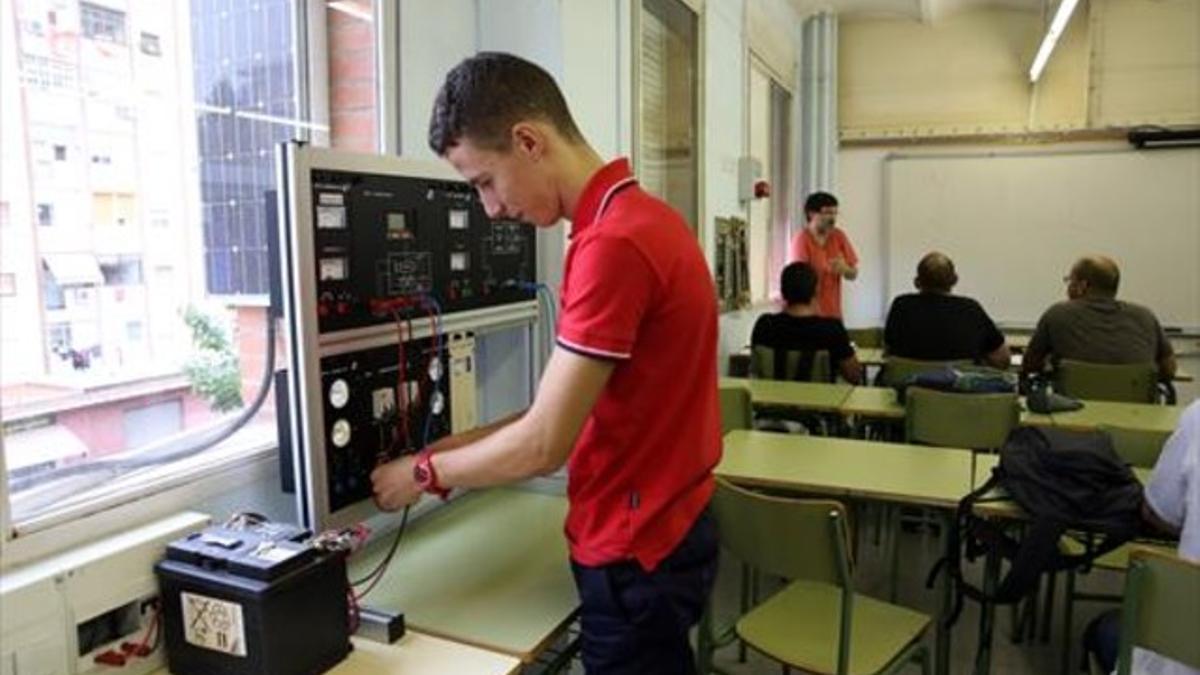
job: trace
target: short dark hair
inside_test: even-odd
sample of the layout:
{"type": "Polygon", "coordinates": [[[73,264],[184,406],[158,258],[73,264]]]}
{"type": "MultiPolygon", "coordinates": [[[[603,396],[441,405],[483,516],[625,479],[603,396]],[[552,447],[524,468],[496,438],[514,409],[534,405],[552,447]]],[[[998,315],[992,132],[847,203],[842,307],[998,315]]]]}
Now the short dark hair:
{"type": "Polygon", "coordinates": [[[571,116],[561,91],[550,74],[534,63],[506,53],[482,52],[462,61],[449,72],[436,97],[429,125],[428,142],[434,152],[442,157],[465,137],[481,148],[499,151],[508,150],[511,141],[510,134],[512,126],[520,121],[534,119],[550,123],[568,140],[581,142],[582,136],[571,116]]]}
{"type": "Polygon", "coordinates": [[[838,200],[832,194],[825,192],[814,192],[807,197],[804,208],[806,221],[809,218],[811,213],[817,213],[827,207],[833,207],[838,206],[838,200]]]}
{"type": "Polygon", "coordinates": [[[1120,279],[1119,269],[1116,263],[1110,258],[1103,256],[1090,256],[1079,259],[1072,269],[1071,274],[1075,279],[1088,283],[1089,292],[1102,296],[1111,298],[1116,296],[1120,279]]]}
{"type": "Polygon", "coordinates": [[[916,282],[921,291],[944,292],[948,293],[958,281],[953,263],[949,257],[937,251],[926,254],[918,263],[916,282]]]}
{"type": "Polygon", "coordinates": [[[810,303],[815,295],[817,283],[817,276],[815,270],[808,262],[791,262],[782,270],[780,283],[782,295],[788,305],[810,303]]]}

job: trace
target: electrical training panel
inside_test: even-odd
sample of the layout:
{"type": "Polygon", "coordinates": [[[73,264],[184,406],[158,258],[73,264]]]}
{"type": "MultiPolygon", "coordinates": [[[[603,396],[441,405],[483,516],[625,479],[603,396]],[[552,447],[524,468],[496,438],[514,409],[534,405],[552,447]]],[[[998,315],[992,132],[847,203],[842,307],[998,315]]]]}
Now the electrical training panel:
{"type": "Polygon", "coordinates": [[[276,248],[282,281],[278,298],[289,329],[287,391],[276,393],[282,407],[281,447],[286,445],[293,460],[290,472],[304,524],[315,531],[354,524],[372,513],[370,473],[381,463],[419,449],[445,435],[477,426],[474,335],[487,329],[532,323],[537,319],[535,234],[533,227],[514,221],[488,219],[475,190],[442,162],[346,153],[294,143],[281,144],[276,248]]]}

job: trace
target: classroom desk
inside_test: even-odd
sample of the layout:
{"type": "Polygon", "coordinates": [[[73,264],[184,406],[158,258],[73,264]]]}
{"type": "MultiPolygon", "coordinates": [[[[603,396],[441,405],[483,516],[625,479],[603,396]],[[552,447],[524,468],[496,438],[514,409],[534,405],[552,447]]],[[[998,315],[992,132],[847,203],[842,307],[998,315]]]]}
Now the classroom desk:
{"type": "MultiPolygon", "coordinates": [[[[410,524],[386,575],[364,601],[364,605],[405,612],[408,629],[513,656],[528,664],[564,630],[574,617],[579,603],[569,564],[566,542],[562,532],[567,505],[564,497],[512,489],[496,489],[470,493],[410,524]]],[[[382,558],[394,538],[384,535],[350,561],[352,579],[364,575],[382,558]]]]}
{"type": "MultiPolygon", "coordinates": [[[[1190,373],[1181,369],[1177,369],[1172,379],[1173,382],[1190,382],[1194,381],[1194,376],[1190,373]]],[[[1013,370],[1019,372],[1023,362],[1023,354],[1019,353],[1013,353],[1010,358],[1010,363],[1013,370]]]]}
{"type": "MultiPolygon", "coordinates": [[[[327,671],[327,675],[401,675],[405,673],[453,673],[467,675],[509,675],[521,671],[521,661],[515,657],[409,631],[402,639],[390,645],[352,637],[354,648],[342,662],[327,671]]],[[[151,675],[170,675],[167,667],[151,672],[151,675]]]]}
{"type": "Polygon", "coordinates": [[[825,383],[782,381],[764,379],[720,377],[718,382],[721,388],[740,387],[749,389],[753,405],[792,408],[816,412],[837,412],[842,402],[851,392],[853,385],[842,383],[825,383]]]}
{"type": "MultiPolygon", "coordinates": [[[[1025,512],[1001,490],[997,489],[985,495],[974,505],[973,512],[977,515],[988,518],[1004,520],[1022,520],[1026,518],[1025,512]]],[[[990,603],[982,608],[980,616],[979,647],[973,675],[989,675],[991,666],[991,644],[993,640],[995,605],[990,603]]],[[[991,476],[993,469],[999,462],[999,455],[979,455],[976,460],[973,488],[983,485],[991,476]]],[[[985,592],[989,592],[999,585],[1000,568],[998,556],[990,551],[985,560],[983,586],[985,592]]],[[[1133,467],[1133,471],[1138,480],[1144,484],[1148,483],[1152,472],[1149,468],[1133,467]]]]}
{"type": "MultiPolygon", "coordinates": [[[[738,485],[789,490],[817,495],[933,507],[941,513],[944,529],[948,527],[958,502],[969,490],[973,472],[973,453],[964,449],[936,448],[848,439],[735,430],[724,437],[725,454],[714,473],[738,485]]],[[[935,620],[936,646],[934,662],[936,674],[947,675],[949,666],[950,634],[942,621],[935,620]]],[[[943,574],[941,614],[947,615],[952,601],[948,576],[943,574]]]]}
{"type": "MultiPolygon", "coordinates": [[[[843,415],[879,420],[902,420],[905,416],[905,408],[898,400],[898,395],[893,387],[855,387],[843,402],[839,409],[843,415]]],[[[1031,426],[1049,426],[1053,423],[1051,415],[1034,414],[1024,409],[1023,399],[1019,424],[1031,426]]]]}
{"type": "MultiPolygon", "coordinates": [[[[882,367],[885,361],[884,350],[880,348],[857,348],[856,353],[859,362],[865,367],[882,367]]],[[[1019,372],[1023,360],[1022,351],[1028,343],[1028,336],[1020,336],[1023,338],[1020,350],[1015,348],[1010,360],[1011,368],[1019,372]]],[[[1191,382],[1195,379],[1192,374],[1178,369],[1173,379],[1176,382],[1191,382]]],[[[1010,347],[1015,347],[1010,341],[1010,347]]]]}
{"type": "Polygon", "coordinates": [[[1087,430],[1105,426],[1111,426],[1139,430],[1171,432],[1177,427],[1181,415],[1185,407],[1163,405],[1084,400],[1084,408],[1076,411],[1056,413],[1052,414],[1054,426],[1077,430],[1087,430]]]}
{"type": "MultiPolygon", "coordinates": [[[[982,516],[1015,519],[1023,518],[1024,514],[1015,502],[1004,498],[1004,493],[998,492],[994,494],[986,495],[975,507],[975,513],[982,516]]],[[[999,464],[999,456],[995,454],[981,454],[976,459],[972,489],[982,485],[991,477],[993,469],[999,464]]],[[[1140,482],[1144,484],[1148,483],[1153,469],[1140,467],[1132,467],[1133,472],[1140,482]]]]}
{"type": "Polygon", "coordinates": [[[889,387],[858,386],[853,389],[849,395],[842,403],[838,410],[844,415],[883,420],[902,420],[905,416],[905,407],[899,403],[896,389],[889,387]]]}
{"type": "Polygon", "coordinates": [[[856,348],[856,356],[860,364],[866,367],[879,367],[883,365],[885,360],[883,348],[875,347],[864,347],[860,348],[856,348]]]}
{"type": "Polygon", "coordinates": [[[969,490],[972,473],[972,453],[968,450],[929,447],[841,438],[736,430],[725,435],[724,456],[715,470],[716,474],[732,482],[743,485],[802,491],[808,493],[941,508],[954,507],[969,490]]]}
{"type": "Polygon", "coordinates": [[[1027,348],[1033,334],[1006,334],[1004,337],[1007,344],[1012,352],[1019,353],[1023,352],[1027,348]]]}

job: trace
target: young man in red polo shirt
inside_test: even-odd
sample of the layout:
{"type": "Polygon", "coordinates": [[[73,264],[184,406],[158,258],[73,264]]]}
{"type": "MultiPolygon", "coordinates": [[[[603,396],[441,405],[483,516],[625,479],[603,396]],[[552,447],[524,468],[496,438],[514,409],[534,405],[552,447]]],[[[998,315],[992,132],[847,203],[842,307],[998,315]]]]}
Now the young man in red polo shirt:
{"type": "Polygon", "coordinates": [[[547,228],[568,216],[572,221],[562,289],[557,344],[529,410],[476,431],[444,439],[415,456],[395,460],[373,473],[375,500],[382,509],[397,509],[416,500],[422,491],[443,494],[446,489],[492,486],[550,473],[569,461],[567,536],[581,603],[583,660],[588,673],[690,673],[695,668],[687,634],[701,614],[716,574],[717,536],[706,507],[714,488],[712,470],[721,456],[716,375],[717,318],[714,284],[696,240],[679,214],[639,187],[625,158],[605,164],[580,134],[553,79],[538,66],[508,54],[484,53],[467,59],[450,71],[438,95],[430,124],[429,144],[477,188],[488,216],[520,219],[547,228]]]}

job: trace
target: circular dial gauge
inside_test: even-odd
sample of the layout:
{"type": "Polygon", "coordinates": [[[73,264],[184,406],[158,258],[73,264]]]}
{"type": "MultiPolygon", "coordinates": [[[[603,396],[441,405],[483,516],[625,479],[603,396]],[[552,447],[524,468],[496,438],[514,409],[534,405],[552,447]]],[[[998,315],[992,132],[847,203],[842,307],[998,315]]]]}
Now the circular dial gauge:
{"type": "Polygon", "coordinates": [[[348,383],[343,379],[339,378],[330,385],[328,395],[330,404],[336,409],[344,407],[348,401],[350,392],[348,383]]]}
{"type": "Polygon", "coordinates": [[[331,432],[331,440],[334,446],[338,448],[343,448],[350,442],[351,434],[351,427],[348,421],[344,419],[339,419],[333,424],[331,432]]]}

